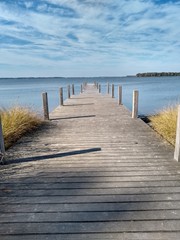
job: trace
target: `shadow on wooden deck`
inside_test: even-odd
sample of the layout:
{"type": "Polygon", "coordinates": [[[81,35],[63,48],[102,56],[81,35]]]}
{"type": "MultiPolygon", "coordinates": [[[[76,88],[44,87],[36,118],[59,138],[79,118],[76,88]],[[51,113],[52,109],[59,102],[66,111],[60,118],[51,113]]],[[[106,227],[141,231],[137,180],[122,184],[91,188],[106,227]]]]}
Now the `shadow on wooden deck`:
{"type": "Polygon", "coordinates": [[[94,105],[94,103],[88,103],[84,104],[66,104],[68,105],[64,104],[65,107],[71,106],[69,107],[74,106],[84,106],[88,105],[86,106],[90,105],[94,105]]]}
{"type": "Polygon", "coordinates": [[[89,148],[91,149],[80,150],[68,152],[53,154],[39,156],[35,156],[26,158],[21,158],[7,161],[7,164],[16,163],[28,162],[32,161],[36,161],[50,159],[63,157],[75,155],[84,154],[92,152],[101,151],[101,148],[89,148]]]}
{"type": "Polygon", "coordinates": [[[83,118],[87,118],[96,117],[96,115],[89,115],[85,116],[78,116],[68,117],[56,118],[52,118],[49,120],[63,120],[74,119],[83,118]]]}

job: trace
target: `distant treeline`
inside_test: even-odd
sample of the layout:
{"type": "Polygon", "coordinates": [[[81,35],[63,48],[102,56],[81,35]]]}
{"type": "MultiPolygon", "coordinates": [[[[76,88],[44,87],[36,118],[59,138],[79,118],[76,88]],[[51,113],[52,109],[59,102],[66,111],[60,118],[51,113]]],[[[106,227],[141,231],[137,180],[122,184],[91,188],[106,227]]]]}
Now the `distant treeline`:
{"type": "Polygon", "coordinates": [[[180,76],[180,72],[149,72],[145,73],[139,73],[135,75],[138,77],[154,77],[169,76],[180,76]]]}

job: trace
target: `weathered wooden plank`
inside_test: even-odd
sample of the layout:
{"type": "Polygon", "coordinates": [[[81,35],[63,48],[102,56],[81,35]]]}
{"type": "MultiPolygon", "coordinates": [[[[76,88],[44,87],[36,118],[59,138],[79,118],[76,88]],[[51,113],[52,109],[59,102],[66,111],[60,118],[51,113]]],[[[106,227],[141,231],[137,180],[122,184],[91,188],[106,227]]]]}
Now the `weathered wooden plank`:
{"type": "Polygon", "coordinates": [[[158,187],[152,188],[154,187],[144,188],[139,187],[129,188],[114,188],[108,189],[110,188],[100,189],[90,189],[86,188],[74,189],[63,189],[55,187],[56,186],[49,188],[46,187],[42,188],[37,188],[33,189],[33,188],[28,189],[28,184],[26,187],[21,189],[12,187],[7,187],[2,189],[0,195],[0,197],[4,196],[13,197],[11,196],[19,197],[23,197],[50,196],[93,196],[97,195],[98,196],[119,195],[125,195],[123,194],[130,195],[143,194],[147,195],[154,194],[159,194],[176,193],[180,193],[180,187],[158,187]]]}
{"type": "MultiPolygon", "coordinates": [[[[114,176],[108,177],[109,176],[103,177],[65,177],[67,178],[59,177],[49,177],[37,178],[39,177],[29,178],[25,178],[23,179],[24,183],[30,183],[37,182],[42,183],[44,182],[49,183],[58,181],[62,183],[90,183],[97,183],[120,182],[127,182],[132,181],[136,182],[145,181],[165,181],[180,180],[180,178],[179,174],[175,175],[165,175],[165,176],[158,174],[160,175],[150,176],[126,176],[112,177],[114,176]]],[[[16,176],[13,181],[18,183],[22,181],[22,179],[16,179],[16,176]]],[[[12,176],[11,179],[13,179],[12,176]]]]}
{"type": "MultiPolygon", "coordinates": [[[[127,174],[131,172],[133,173],[134,172],[138,173],[139,172],[144,172],[142,173],[148,172],[159,171],[159,173],[163,172],[164,171],[170,171],[168,172],[174,171],[179,174],[179,169],[175,166],[163,165],[163,162],[162,165],[156,166],[158,165],[153,166],[153,163],[151,166],[147,166],[133,167],[135,166],[129,167],[125,166],[115,167],[93,167],[87,168],[89,167],[83,167],[83,166],[78,168],[73,166],[71,167],[61,167],[60,165],[48,164],[45,166],[42,164],[37,164],[34,168],[34,173],[37,173],[39,177],[40,176],[49,176],[47,175],[53,176],[53,174],[65,174],[63,175],[70,174],[68,175],[74,174],[72,175],[81,174],[78,176],[82,176],[84,174],[90,174],[99,175],[103,174],[107,175],[111,175],[112,172],[114,176],[116,176],[122,172],[127,172],[127,174]],[[39,171],[40,166],[41,167],[42,167],[41,171],[39,171]]],[[[24,169],[23,172],[17,172],[16,176],[20,176],[22,174],[27,174],[29,171],[26,169],[24,169]]],[[[16,167],[18,165],[14,165],[14,168],[18,170],[20,168],[16,167]]],[[[133,162],[128,162],[131,163],[133,162]]]]}
{"type": "Polygon", "coordinates": [[[37,223],[5,223],[0,225],[0,234],[49,234],[66,233],[70,234],[70,233],[74,234],[79,233],[107,233],[112,232],[116,233],[131,232],[163,232],[170,231],[174,232],[179,231],[180,220],[170,220],[164,221],[160,220],[154,221],[146,221],[132,221],[110,222],[96,222],[66,223],[37,223]]]}
{"type": "Polygon", "coordinates": [[[23,235],[1,235],[1,239],[4,240],[18,240],[22,238],[24,240],[53,240],[60,240],[58,239],[65,240],[85,240],[83,239],[92,240],[105,240],[103,239],[110,240],[124,240],[128,239],[139,240],[151,240],[149,239],[158,240],[167,240],[171,239],[175,240],[179,240],[180,236],[180,232],[171,232],[165,231],[167,232],[149,232],[129,233],[125,233],[127,232],[121,233],[95,233],[75,234],[38,234],[38,236],[33,234],[23,235]]]}
{"type": "Polygon", "coordinates": [[[33,213],[60,212],[65,213],[72,212],[76,213],[77,212],[118,212],[122,212],[131,211],[139,211],[160,210],[180,210],[180,201],[158,201],[154,202],[138,202],[118,203],[120,202],[114,203],[101,203],[103,202],[95,203],[70,203],[72,204],[64,203],[32,203],[26,204],[22,203],[20,204],[12,203],[8,204],[4,203],[5,204],[0,204],[1,208],[0,209],[0,213],[33,213]]]}
{"type": "Polygon", "coordinates": [[[51,189],[55,188],[62,189],[100,189],[119,188],[129,188],[156,187],[179,187],[180,185],[180,181],[139,181],[133,182],[129,181],[125,182],[116,182],[100,183],[100,182],[92,184],[86,185],[81,184],[77,183],[63,183],[55,181],[50,183],[31,182],[31,184],[28,183],[30,182],[25,183],[24,184],[22,180],[21,182],[15,184],[17,186],[15,187],[14,187],[14,183],[9,181],[6,183],[1,184],[2,189],[8,189],[12,187],[14,189],[19,188],[17,189],[25,188],[34,189],[38,188],[43,189],[41,188],[46,189],[50,188],[51,189]]]}
{"type": "Polygon", "coordinates": [[[40,204],[46,203],[50,203],[54,204],[59,203],[96,203],[101,202],[108,203],[127,202],[125,203],[134,202],[147,202],[170,201],[168,200],[175,201],[180,201],[180,193],[165,193],[161,194],[155,193],[147,194],[141,193],[143,194],[135,194],[129,195],[131,194],[113,195],[108,195],[80,196],[53,196],[47,195],[47,194],[41,197],[31,196],[30,198],[29,196],[23,197],[20,196],[16,197],[1,197],[0,199],[1,203],[27,204],[36,203],[42,203],[40,204]]]}
{"type": "MultiPolygon", "coordinates": [[[[180,234],[179,232],[160,232],[152,233],[146,232],[143,232],[139,233],[104,233],[106,234],[100,233],[96,233],[78,234],[74,235],[70,234],[50,234],[52,235],[44,234],[39,234],[38,236],[38,240],[45,240],[43,239],[49,240],[53,239],[54,240],[60,240],[58,239],[65,240],[83,240],[85,239],[90,240],[94,240],[94,239],[98,240],[102,240],[106,239],[111,240],[123,240],[127,239],[140,240],[151,240],[149,239],[158,240],[167,240],[171,239],[175,240],[179,240],[180,234]]],[[[19,240],[21,236],[14,235],[14,236],[9,235],[7,236],[1,236],[1,240],[19,240]]],[[[23,235],[23,240],[37,240],[37,236],[33,235],[23,235]]]]}
{"type": "MultiPolygon", "coordinates": [[[[165,166],[161,166],[155,167],[157,166],[139,167],[132,168],[124,167],[120,167],[116,168],[114,167],[106,168],[108,167],[100,168],[84,168],[82,167],[78,169],[79,168],[72,168],[74,167],[68,168],[61,168],[58,165],[55,169],[53,165],[48,165],[48,167],[44,167],[43,171],[39,172],[37,168],[41,166],[39,164],[34,170],[35,175],[37,172],[38,176],[47,177],[52,177],[56,176],[58,177],[65,176],[63,177],[70,176],[75,176],[79,174],[79,176],[112,176],[131,175],[146,175],[146,173],[148,173],[147,175],[154,175],[157,171],[161,175],[164,173],[176,174],[180,171],[174,167],[165,166]]],[[[24,172],[20,172],[15,176],[22,177],[29,172],[26,170],[22,171],[24,172]]]]}
{"type": "MultiPolygon", "coordinates": [[[[128,163],[130,162],[125,163],[124,160],[121,164],[121,162],[114,163],[114,164],[109,162],[105,163],[97,163],[96,165],[93,163],[86,164],[86,163],[77,164],[73,163],[61,163],[63,164],[57,162],[60,159],[57,159],[55,160],[56,162],[52,163],[53,162],[50,158],[49,161],[51,161],[52,162],[48,162],[48,160],[45,161],[42,159],[41,159],[43,167],[46,162],[46,167],[48,167],[52,166],[57,163],[57,167],[68,168],[78,168],[76,169],[85,168],[89,168],[90,170],[96,168],[101,169],[107,169],[110,167],[116,167],[119,169],[127,168],[129,164],[129,169],[133,169],[133,168],[138,166],[141,167],[149,167],[156,166],[157,168],[161,166],[162,164],[161,162],[157,163],[158,162],[150,163],[136,162],[132,163],[134,162],[128,163]]],[[[169,162],[165,162],[164,161],[163,166],[169,167],[173,165],[169,162]]],[[[21,163],[21,162],[22,161],[18,162],[21,163]]],[[[36,163],[36,160],[35,161],[36,163]]],[[[39,164],[40,166],[40,163],[39,164]]]]}
{"type": "MultiPolygon", "coordinates": [[[[175,170],[177,169],[162,170],[164,169],[154,170],[149,170],[147,169],[143,171],[143,170],[140,171],[132,169],[133,170],[128,169],[127,171],[121,169],[120,171],[114,171],[116,172],[108,171],[103,172],[101,171],[92,171],[84,172],[86,171],[78,172],[80,171],[75,172],[69,171],[70,172],[66,171],[55,172],[55,170],[51,172],[41,173],[37,174],[42,178],[56,178],[58,179],[63,178],[67,178],[74,177],[72,178],[86,177],[84,178],[91,177],[101,178],[104,177],[122,177],[131,176],[129,177],[138,176],[156,176],[156,175],[160,176],[179,175],[179,171],[175,170]]],[[[20,173],[16,175],[20,177],[22,176],[22,174],[23,173],[20,173]]],[[[27,173],[26,171],[23,175],[28,174],[27,173]]],[[[0,188],[1,190],[1,186],[0,188]]]]}
{"type": "Polygon", "coordinates": [[[73,178],[69,179],[68,177],[64,179],[61,179],[61,177],[46,177],[35,179],[27,178],[23,177],[25,176],[24,174],[10,178],[12,179],[10,180],[5,180],[4,183],[11,183],[20,184],[22,181],[27,184],[33,183],[31,184],[41,184],[46,182],[48,184],[52,184],[57,182],[57,181],[62,184],[73,184],[80,183],[82,184],[89,183],[88,185],[90,186],[96,184],[106,184],[110,183],[114,184],[118,184],[118,183],[123,185],[123,183],[127,183],[131,182],[137,184],[135,183],[146,182],[151,181],[153,185],[153,182],[164,182],[162,183],[171,182],[177,181],[179,180],[175,177],[177,176],[167,176],[169,177],[161,176],[163,177],[156,176],[154,177],[152,176],[148,178],[145,176],[135,176],[130,178],[128,177],[116,177],[116,179],[114,178],[106,177],[106,179],[105,179],[102,177],[94,177],[94,179],[90,178],[92,177],[82,178],[73,178]],[[20,177],[21,179],[21,180],[19,179],[20,177]]]}
{"type": "Polygon", "coordinates": [[[180,220],[180,210],[152,210],[148,211],[130,211],[122,212],[124,211],[114,212],[85,212],[65,213],[59,212],[47,213],[11,213],[1,214],[0,217],[0,223],[18,223],[16,222],[23,223],[31,223],[36,222],[38,223],[49,222],[50,224],[54,222],[93,222],[126,221],[135,221],[139,220],[143,221],[152,220],[180,220]]]}

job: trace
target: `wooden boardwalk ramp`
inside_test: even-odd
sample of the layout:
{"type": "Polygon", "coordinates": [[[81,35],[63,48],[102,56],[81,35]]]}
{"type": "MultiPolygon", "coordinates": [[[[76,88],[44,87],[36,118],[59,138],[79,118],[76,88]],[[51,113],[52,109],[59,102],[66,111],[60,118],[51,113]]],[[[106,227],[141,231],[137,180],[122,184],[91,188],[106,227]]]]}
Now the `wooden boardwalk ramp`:
{"type": "Polygon", "coordinates": [[[43,129],[31,136],[24,137],[18,144],[8,152],[15,154],[10,165],[1,166],[0,205],[0,240],[7,240],[83,240],[106,239],[161,240],[180,239],[180,165],[173,160],[173,149],[156,135],[154,131],[139,119],[132,119],[129,111],[123,106],[119,106],[116,100],[107,95],[103,96],[99,94],[93,85],[87,85],[85,92],[65,101],[65,106],[57,108],[51,115],[51,122],[43,129]]]}

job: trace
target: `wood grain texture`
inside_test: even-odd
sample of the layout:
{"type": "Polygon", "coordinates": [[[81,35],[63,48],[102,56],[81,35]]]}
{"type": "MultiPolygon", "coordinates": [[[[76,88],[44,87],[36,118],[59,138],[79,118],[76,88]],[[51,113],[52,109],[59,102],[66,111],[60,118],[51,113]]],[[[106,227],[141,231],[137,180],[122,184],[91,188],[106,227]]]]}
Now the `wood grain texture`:
{"type": "Polygon", "coordinates": [[[44,120],[49,120],[49,111],[48,100],[48,96],[46,92],[44,93],[42,93],[43,106],[44,116],[44,120]]]}
{"type": "Polygon", "coordinates": [[[64,103],[63,100],[64,102],[63,97],[63,89],[62,86],[59,90],[59,93],[60,97],[59,95],[60,99],[60,104],[62,107],[64,103]]]}
{"type": "Polygon", "coordinates": [[[180,239],[180,166],[173,158],[173,148],[161,139],[152,129],[139,119],[131,119],[131,113],[123,105],[119,105],[110,95],[99,94],[99,89],[94,85],[87,84],[80,95],[73,96],[64,102],[64,107],[58,106],[50,115],[51,121],[41,130],[36,133],[23,138],[12,148],[7,152],[9,165],[1,166],[0,205],[0,240],[42,240],[59,239],[63,240],[106,239],[161,240],[180,239]]]}
{"type": "Polygon", "coordinates": [[[138,106],[139,92],[136,90],[134,90],[133,92],[133,96],[132,111],[132,118],[137,118],[138,116],[138,106]]]}
{"type": "Polygon", "coordinates": [[[118,86],[118,104],[121,105],[122,103],[122,86],[118,86]]]}

